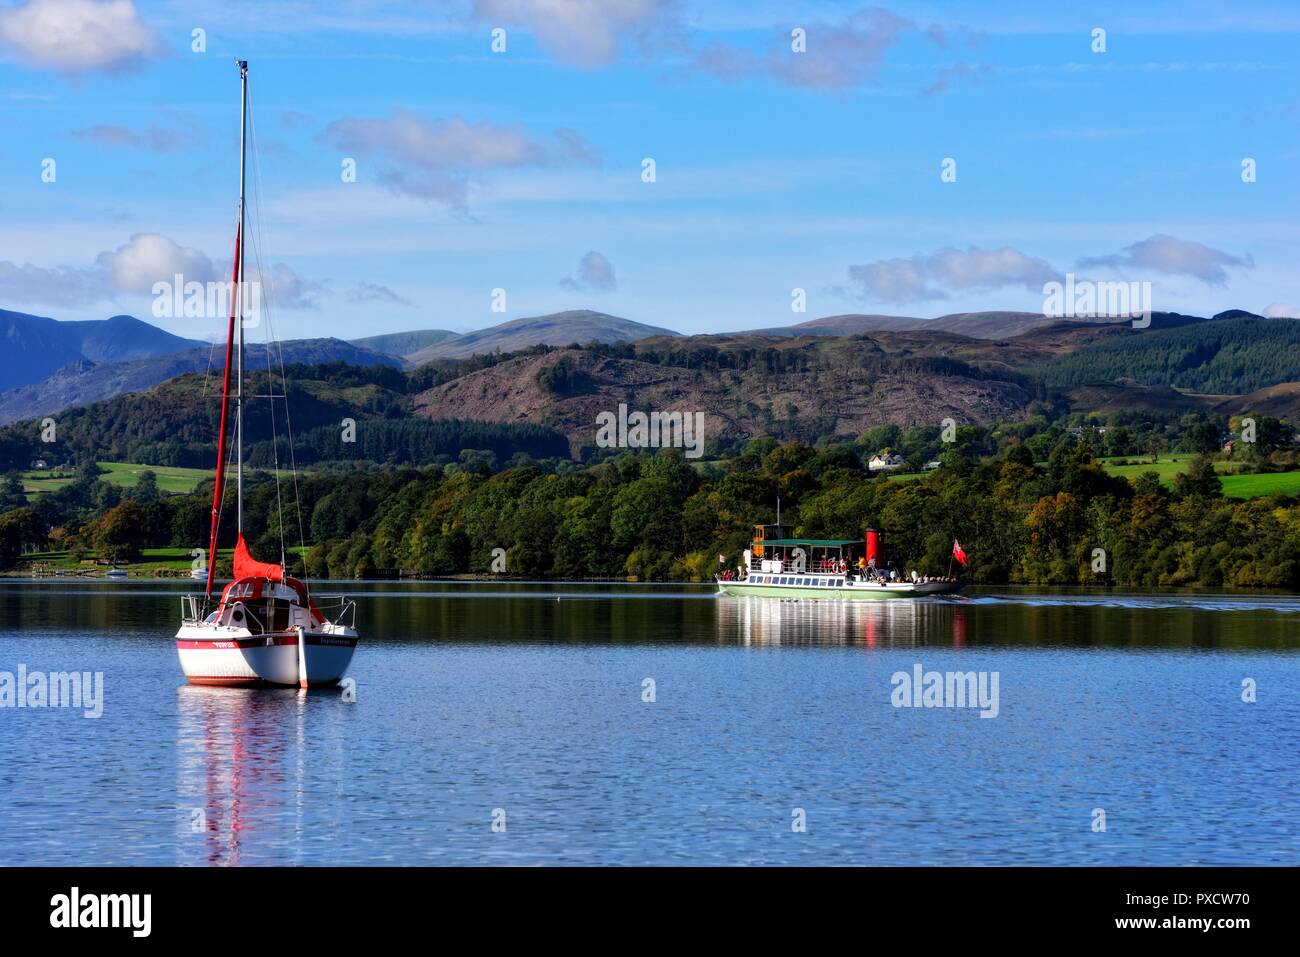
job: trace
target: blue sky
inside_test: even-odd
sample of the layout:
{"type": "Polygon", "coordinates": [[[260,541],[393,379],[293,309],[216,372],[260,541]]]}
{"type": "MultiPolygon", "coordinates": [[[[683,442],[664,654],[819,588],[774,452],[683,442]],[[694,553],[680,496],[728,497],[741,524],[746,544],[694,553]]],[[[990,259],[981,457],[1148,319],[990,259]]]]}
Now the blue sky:
{"type": "MultiPolygon", "coordinates": [[[[279,335],[352,337],[414,328],[474,329],[512,318],[583,306],[690,333],[741,330],[854,311],[927,316],[991,308],[1041,310],[1044,280],[1063,275],[1153,282],[1153,308],[1206,314],[1233,307],[1292,315],[1300,301],[1300,65],[1300,8],[1293,3],[1063,3],[1041,11],[1021,3],[695,3],[664,0],[472,0],[462,3],[150,2],[146,0],[0,0],[0,307],[77,320],[127,312],[152,321],[150,285],[179,269],[202,282],[227,270],[236,209],[239,56],[249,59],[260,191],[261,258],[279,335]],[[806,289],[807,312],[791,312],[792,289],[806,289]],[[506,290],[506,313],[491,311],[493,289],[506,290]],[[206,52],[192,52],[193,29],[206,30],[206,52]],[[340,177],[344,158],[356,160],[356,183],[340,177]],[[956,160],[956,182],[940,180],[945,158],[956,160]],[[505,29],[505,52],[491,51],[493,28],[505,29]],[[1256,161],[1256,182],[1241,181],[1244,158],[1256,161]],[[804,30],[806,51],[792,52],[792,30],[804,30]],[[642,181],[643,159],[655,160],[655,182],[642,181]],[[1105,52],[1094,52],[1094,28],[1105,29],[1105,52]],[[53,183],[41,180],[44,160],[55,160],[53,183]]],[[[157,324],[197,339],[215,335],[219,322],[185,318],[157,324]]]]}

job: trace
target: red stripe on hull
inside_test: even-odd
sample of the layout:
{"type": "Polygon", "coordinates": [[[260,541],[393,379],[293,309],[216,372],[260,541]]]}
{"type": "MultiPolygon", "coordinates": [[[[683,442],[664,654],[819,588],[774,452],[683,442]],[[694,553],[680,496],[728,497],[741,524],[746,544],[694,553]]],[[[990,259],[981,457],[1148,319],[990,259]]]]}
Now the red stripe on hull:
{"type": "MultiPolygon", "coordinates": [[[[288,683],[282,684],[257,678],[225,677],[190,677],[186,679],[189,684],[213,687],[230,687],[291,688],[296,686],[288,683]]],[[[314,682],[310,685],[311,689],[329,688],[338,685],[342,678],[314,682]]],[[[301,689],[307,690],[307,684],[300,684],[301,689]]]]}
{"type": "MultiPolygon", "coordinates": [[[[275,636],[270,642],[263,636],[225,640],[196,640],[176,639],[177,649],[221,650],[259,648],[277,646],[296,645],[298,640],[296,634],[275,636]]],[[[357,639],[338,636],[305,635],[306,645],[332,647],[356,647],[357,639]]]]}
{"type": "Polygon", "coordinates": [[[191,684],[209,686],[225,686],[252,687],[269,685],[269,683],[255,677],[243,677],[231,676],[229,677],[190,677],[186,680],[191,684]]]}

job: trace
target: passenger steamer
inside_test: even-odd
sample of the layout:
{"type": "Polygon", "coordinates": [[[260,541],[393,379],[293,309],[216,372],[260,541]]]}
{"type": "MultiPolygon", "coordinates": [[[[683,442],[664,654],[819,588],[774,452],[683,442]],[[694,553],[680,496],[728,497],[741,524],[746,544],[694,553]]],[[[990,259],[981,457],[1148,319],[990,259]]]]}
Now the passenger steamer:
{"type": "MultiPolygon", "coordinates": [[[[735,576],[723,575],[717,581],[719,594],[800,599],[834,599],[863,600],[919,597],[958,593],[965,585],[952,577],[937,578],[915,575],[890,578],[890,569],[879,568],[882,560],[880,536],[876,530],[868,528],[863,539],[819,539],[786,537],[780,525],[758,525],[750,548],[745,551],[743,561],[735,576]]],[[[964,553],[955,542],[953,551],[964,562],[964,553]]]]}

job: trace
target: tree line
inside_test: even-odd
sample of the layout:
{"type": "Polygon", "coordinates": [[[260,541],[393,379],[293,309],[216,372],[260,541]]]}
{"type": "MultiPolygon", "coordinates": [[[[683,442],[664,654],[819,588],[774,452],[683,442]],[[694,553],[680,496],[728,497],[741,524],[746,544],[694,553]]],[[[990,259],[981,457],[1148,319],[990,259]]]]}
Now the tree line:
{"type": "MultiPolygon", "coordinates": [[[[281,544],[309,546],[301,556],[287,552],[292,567],[313,577],[360,578],[491,574],[503,555],[507,575],[560,578],[631,576],[645,580],[707,580],[722,567],[735,567],[757,524],[772,522],[779,495],[784,523],[807,537],[855,538],[868,526],[882,530],[890,561],[932,575],[948,570],[953,539],[961,540],[971,558],[970,576],[976,583],[1099,584],[1158,587],[1182,585],[1300,588],[1300,501],[1279,496],[1243,501],[1224,500],[1211,460],[1200,455],[1168,490],[1151,471],[1132,481],[1109,474],[1097,462],[1087,441],[1057,428],[1055,441],[1040,459],[1026,442],[976,429],[959,436],[942,454],[943,466],[922,478],[896,481],[868,471],[862,444],[819,447],[758,438],[726,462],[688,463],[677,450],[627,452],[593,465],[517,460],[503,468],[481,455],[435,466],[307,475],[299,481],[300,504],[267,473],[255,473],[246,484],[245,531],[263,560],[279,560],[281,544]]],[[[21,552],[56,542],[70,549],[93,547],[126,558],[146,547],[205,545],[211,486],[190,495],[159,496],[154,483],[118,490],[87,469],[73,484],[30,505],[18,504],[19,493],[7,482],[0,521],[0,559],[12,564],[21,552]]],[[[233,545],[233,531],[226,527],[222,544],[233,545]]]]}

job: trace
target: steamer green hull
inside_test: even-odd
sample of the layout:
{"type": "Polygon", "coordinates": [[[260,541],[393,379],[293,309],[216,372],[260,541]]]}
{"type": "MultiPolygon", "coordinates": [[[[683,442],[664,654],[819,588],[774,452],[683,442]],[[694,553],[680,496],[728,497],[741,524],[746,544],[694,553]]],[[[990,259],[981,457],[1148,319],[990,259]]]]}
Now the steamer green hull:
{"type": "Polygon", "coordinates": [[[750,584],[743,581],[718,582],[719,595],[796,599],[829,600],[887,600],[959,593],[964,586],[958,582],[931,582],[922,584],[900,583],[884,586],[872,586],[860,585],[840,587],[814,587],[787,585],[750,584]]]}

